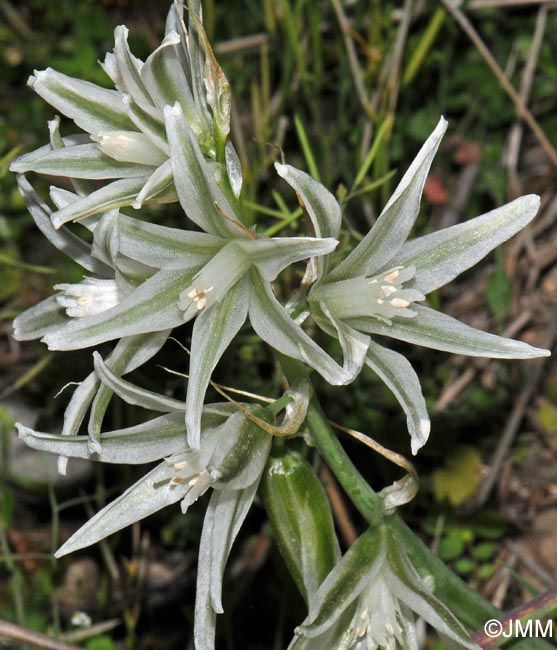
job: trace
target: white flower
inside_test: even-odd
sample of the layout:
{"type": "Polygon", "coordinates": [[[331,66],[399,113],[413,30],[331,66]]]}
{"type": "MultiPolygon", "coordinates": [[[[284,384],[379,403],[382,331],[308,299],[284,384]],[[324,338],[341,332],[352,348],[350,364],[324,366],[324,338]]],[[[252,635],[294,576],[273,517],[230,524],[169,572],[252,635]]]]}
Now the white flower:
{"type": "Polygon", "coordinates": [[[68,316],[75,318],[83,318],[101,313],[114,307],[119,303],[121,296],[116,281],[111,279],[85,278],[82,282],[75,284],[66,283],[54,285],[53,289],[64,292],[55,298],[58,304],[64,308],[68,316]]]}
{"type": "MultiPolygon", "coordinates": [[[[314,283],[307,295],[308,312],[324,331],[338,339],[344,353],[344,365],[355,377],[365,364],[376,372],[396,396],[406,415],[413,454],[426,443],[430,430],[430,422],[418,378],[410,363],[401,355],[376,342],[375,337],[389,337],[436,349],[460,354],[497,358],[529,358],[548,355],[548,351],[535,348],[525,343],[485,333],[419,303],[429,293],[444,285],[475,264],[494,248],[512,236],[533,219],[539,206],[539,196],[525,196],[491,212],[457,225],[414,240],[407,240],[418,214],[422,190],[432,161],[448,123],[442,118],[412,163],[374,225],[363,239],[339,265],[333,267],[333,255],[318,258],[315,266],[314,283]]],[[[287,165],[276,165],[278,173],[290,184],[304,203],[317,235],[338,237],[340,226],[340,207],[324,187],[304,173],[287,165]]]]}
{"type": "Polygon", "coordinates": [[[51,144],[22,156],[11,165],[11,170],[19,173],[32,172],[70,178],[82,183],[83,179],[109,182],[54,213],[53,221],[57,228],[69,221],[80,219],[111,209],[132,206],[137,209],[144,203],[164,203],[177,201],[169,138],[164,113],[164,106],[178,104],[194,136],[196,151],[211,161],[232,200],[239,196],[242,184],[241,165],[232,143],[227,141],[230,125],[230,91],[228,83],[211,50],[200,18],[201,6],[199,0],[190,0],[185,26],[183,2],[174,2],[168,14],[165,38],[144,63],[131,53],[128,43],[128,29],[124,26],[116,27],[114,51],[106,55],[102,66],[117,90],[110,90],[86,81],[73,78],[49,68],[35,72],[27,81],[35,92],[84,132],[62,138],[58,132],[58,118],[51,123],[51,144]]]}
{"type": "Polygon", "coordinates": [[[461,624],[450,611],[426,586],[412,565],[392,530],[383,524],[362,534],[323,582],[309,604],[309,612],[305,621],[297,629],[288,650],[320,650],[324,647],[339,650],[418,650],[414,614],[423,617],[452,647],[479,650],[461,624]]]}

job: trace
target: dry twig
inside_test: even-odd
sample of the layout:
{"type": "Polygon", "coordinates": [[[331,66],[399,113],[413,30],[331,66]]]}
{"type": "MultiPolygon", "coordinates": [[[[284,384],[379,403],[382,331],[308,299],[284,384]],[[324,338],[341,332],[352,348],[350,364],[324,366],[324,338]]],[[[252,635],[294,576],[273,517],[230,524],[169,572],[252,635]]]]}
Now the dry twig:
{"type": "Polygon", "coordinates": [[[505,74],[471,23],[461,10],[454,4],[452,0],[442,0],[443,4],[452,15],[476,47],[499,81],[515,105],[517,112],[524,120],[528,125],[539,142],[552,164],[557,168],[557,151],[547,138],[545,134],[530,111],[505,74]]]}

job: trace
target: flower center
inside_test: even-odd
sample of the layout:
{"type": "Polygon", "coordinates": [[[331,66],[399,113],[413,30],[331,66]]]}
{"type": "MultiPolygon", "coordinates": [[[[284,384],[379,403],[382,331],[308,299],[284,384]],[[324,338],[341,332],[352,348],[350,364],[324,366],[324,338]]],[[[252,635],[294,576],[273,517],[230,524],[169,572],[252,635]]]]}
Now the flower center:
{"type": "Polygon", "coordinates": [[[337,317],[343,319],[369,317],[376,318],[390,325],[394,317],[411,318],[417,314],[411,307],[412,303],[425,298],[418,290],[404,288],[404,284],[411,280],[415,274],[415,268],[411,266],[405,268],[401,266],[392,268],[376,276],[367,277],[361,276],[320,286],[313,292],[311,298],[324,301],[333,314],[337,317]]]}
{"type": "Polygon", "coordinates": [[[75,284],[58,284],[53,287],[57,290],[64,292],[56,298],[57,302],[65,309],[68,316],[76,318],[82,318],[95,315],[108,310],[115,306],[120,302],[121,296],[116,281],[109,279],[85,278],[82,282],[75,284]]]}

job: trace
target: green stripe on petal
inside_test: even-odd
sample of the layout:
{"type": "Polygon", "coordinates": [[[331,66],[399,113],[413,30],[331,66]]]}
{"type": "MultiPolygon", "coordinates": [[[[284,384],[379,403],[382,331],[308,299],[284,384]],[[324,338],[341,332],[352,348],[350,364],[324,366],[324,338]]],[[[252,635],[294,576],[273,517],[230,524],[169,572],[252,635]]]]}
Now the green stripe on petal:
{"type": "MultiPolygon", "coordinates": [[[[304,172],[289,165],[275,163],[275,167],[278,174],[294,189],[298,196],[298,200],[302,203],[312,223],[315,236],[326,238],[330,237],[337,239],[339,234],[342,220],[341,208],[333,195],[320,183],[304,172]]],[[[329,261],[325,258],[317,259],[317,278],[321,277],[327,270],[329,261]]]]}
{"type": "Polygon", "coordinates": [[[290,316],[276,298],[269,283],[264,280],[256,271],[251,271],[251,290],[249,315],[251,324],[258,335],[272,347],[286,355],[304,362],[321,374],[330,383],[336,385],[346,384],[353,380],[354,376],[340,365],[318,346],[290,316]]]}
{"type": "Polygon", "coordinates": [[[120,79],[117,87],[123,92],[129,93],[136,101],[148,105],[153,103],[152,97],[141,76],[141,70],[144,64],[131,53],[128,43],[128,35],[129,31],[126,26],[121,25],[115,28],[114,35],[115,42],[114,51],[114,55],[120,79]]]}
{"type": "Polygon", "coordinates": [[[195,616],[194,633],[196,650],[214,650],[216,622],[216,613],[222,613],[221,594],[224,569],[234,541],[249,511],[257,490],[258,481],[248,488],[241,490],[214,491],[205,514],[199,550],[195,607],[195,616]]]}
{"type": "Polygon", "coordinates": [[[357,539],[340,561],[325,579],[309,605],[309,613],[306,619],[295,632],[306,637],[317,637],[331,627],[343,613],[358,597],[384,567],[386,554],[386,530],[382,527],[367,530],[357,539]]]}
{"type": "Polygon", "coordinates": [[[73,78],[49,68],[42,71],[36,71],[34,76],[30,77],[29,84],[42,98],[67,117],[73,120],[76,125],[89,133],[94,134],[100,131],[121,130],[133,130],[133,125],[128,116],[120,92],[106,89],[89,82],[73,78]]]}
{"type": "Polygon", "coordinates": [[[137,521],[141,520],[169,505],[173,504],[182,499],[189,489],[187,483],[174,485],[170,482],[176,471],[172,465],[164,461],[129,488],[120,496],[98,512],[67,541],[57,552],[54,556],[59,557],[91,545],[137,521]]]}
{"type": "Polygon", "coordinates": [[[415,279],[408,285],[423,292],[428,293],[448,283],[465,270],[473,266],[493,249],[511,237],[527,225],[534,217],[539,207],[540,199],[535,195],[527,195],[519,198],[503,206],[468,221],[430,234],[406,243],[396,258],[396,263],[405,266],[414,266],[416,270],[415,279]]]}
{"type": "Polygon", "coordinates": [[[117,180],[82,198],[53,213],[52,220],[54,227],[58,228],[65,223],[125,206],[131,205],[147,180],[148,176],[117,180]]]}
{"type": "Polygon", "coordinates": [[[14,329],[14,338],[19,341],[30,340],[36,339],[52,333],[55,334],[62,329],[68,322],[68,317],[63,307],[58,304],[56,296],[52,296],[25,311],[15,318],[13,325],[14,329]]]}
{"type": "Polygon", "coordinates": [[[150,138],[153,143],[162,151],[168,155],[169,151],[163,119],[162,113],[155,108],[144,106],[140,106],[128,95],[123,96],[123,103],[128,109],[129,118],[140,131],[150,138]]]}
{"type": "Polygon", "coordinates": [[[113,269],[107,265],[91,256],[91,245],[63,226],[57,230],[53,227],[51,219],[52,212],[48,206],[44,203],[24,176],[18,176],[18,187],[37,226],[50,243],[85,269],[100,277],[113,277],[113,269]]]}
{"type": "Polygon", "coordinates": [[[367,333],[383,335],[430,348],[464,355],[493,358],[532,358],[551,355],[549,351],[533,347],[525,343],[484,332],[469,326],[451,317],[427,307],[414,304],[413,308],[416,312],[416,317],[402,320],[394,319],[391,326],[374,319],[349,319],[349,324],[367,333]]]}
{"type": "Polygon", "coordinates": [[[160,110],[178,101],[189,124],[198,136],[208,130],[208,124],[204,123],[197,108],[185,71],[187,63],[182,54],[180,36],[175,32],[169,32],[159,47],[147,58],[141,72],[142,78],[149,89],[154,100],[160,110]]]}
{"type": "Polygon", "coordinates": [[[389,264],[405,242],[413,226],[419,211],[422,190],[432,162],[447,127],[447,122],[442,118],[413,161],[373,227],[346,259],[329,274],[329,280],[340,280],[359,275],[367,275],[373,273],[389,264]]]}
{"type": "Polygon", "coordinates": [[[235,284],[212,308],[201,311],[194,323],[191,346],[192,352],[190,364],[189,377],[186,401],[186,423],[188,438],[188,442],[192,449],[199,449],[201,441],[201,415],[204,397],[213,371],[220,358],[245,321],[247,316],[249,301],[249,286],[246,280],[235,284]]]}
{"type": "Polygon", "coordinates": [[[119,214],[119,252],[130,258],[155,268],[175,268],[196,270],[201,266],[205,264],[222,248],[227,241],[205,233],[161,226],[119,214]]]}
{"type": "Polygon", "coordinates": [[[283,269],[291,264],[316,255],[325,255],[333,251],[339,243],[335,238],[322,239],[305,237],[290,237],[288,238],[264,238],[255,240],[237,241],[236,245],[248,253],[252,262],[265,280],[273,281],[283,269]]]}
{"type": "Polygon", "coordinates": [[[356,377],[360,372],[366,360],[366,356],[370,342],[369,336],[363,334],[357,330],[349,326],[343,321],[335,317],[324,302],[320,302],[318,306],[314,303],[312,305],[312,316],[319,327],[329,335],[337,338],[341,346],[343,353],[343,366],[351,376],[356,377]]]}
{"type": "Polygon", "coordinates": [[[68,146],[61,149],[45,151],[40,157],[36,152],[29,156],[24,155],[11,165],[11,170],[17,172],[25,172],[32,171],[37,173],[85,179],[100,180],[104,179],[141,177],[152,172],[152,166],[127,162],[121,162],[103,152],[96,143],[68,146]]]}
{"type": "Polygon", "coordinates": [[[90,450],[90,440],[88,436],[74,436],[52,434],[34,431],[21,425],[16,425],[20,438],[31,448],[61,455],[65,457],[97,460],[101,462],[121,464],[140,464],[152,462],[173,454],[187,451],[183,413],[170,413],[132,427],[103,433],[99,440],[101,444],[98,454],[92,454],[90,450]]]}
{"type": "Polygon", "coordinates": [[[415,454],[427,441],[431,427],[426,405],[418,377],[408,360],[402,355],[371,341],[366,360],[366,365],[372,369],[391,390],[406,414],[408,428],[411,438],[412,453],[415,454]]]}
{"type": "Polygon", "coordinates": [[[462,647],[471,650],[480,650],[479,646],[474,643],[465,629],[448,608],[429,591],[425,587],[420,577],[407,558],[399,541],[389,529],[387,535],[387,560],[391,571],[384,571],[384,576],[389,586],[401,602],[419,615],[440,633],[457,643],[462,647]]]}
{"type": "Polygon", "coordinates": [[[115,374],[110,369],[103,361],[98,352],[93,352],[95,370],[101,382],[107,386],[115,393],[125,401],[130,404],[140,406],[143,408],[157,411],[168,412],[176,411],[183,412],[185,408],[185,403],[175,399],[138,387],[115,374]]]}
{"type": "Polygon", "coordinates": [[[176,189],[180,202],[187,216],[207,233],[228,237],[232,236],[241,237],[243,230],[239,223],[237,228],[233,223],[239,221],[225,196],[218,186],[212,169],[205,159],[193,132],[186,120],[179,104],[165,107],[165,119],[170,149],[176,189]]]}

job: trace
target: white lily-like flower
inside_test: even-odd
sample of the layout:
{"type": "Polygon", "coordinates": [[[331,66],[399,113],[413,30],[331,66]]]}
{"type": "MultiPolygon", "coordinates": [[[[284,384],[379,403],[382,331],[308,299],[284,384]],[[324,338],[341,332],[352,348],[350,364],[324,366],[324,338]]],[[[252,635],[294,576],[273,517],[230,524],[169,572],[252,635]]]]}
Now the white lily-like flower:
{"type": "MultiPolygon", "coordinates": [[[[113,533],[170,505],[180,502],[183,514],[202,495],[210,489],[212,493],[205,516],[200,547],[194,632],[198,650],[213,650],[217,614],[223,611],[221,594],[224,569],[234,541],[252,505],[270,451],[272,436],[257,425],[259,421],[272,425],[276,416],[275,405],[263,408],[248,404],[223,403],[205,405],[201,420],[203,432],[200,450],[194,450],[187,445],[184,422],[184,402],[140,388],[124,380],[94,352],[95,371],[104,388],[113,391],[128,403],[163,414],[130,428],[101,433],[99,449],[92,450],[87,436],[51,434],[35,431],[20,424],[16,425],[20,436],[26,444],[35,449],[59,454],[67,458],[86,458],[105,463],[137,465],[161,461],[158,465],[101,510],[68,539],[56,553],[58,557],[91,545],[113,533]],[[246,412],[257,418],[255,422],[246,417],[246,412]]],[[[298,428],[304,420],[310,397],[309,385],[302,384],[286,392],[290,401],[280,400],[277,410],[284,408],[285,414],[281,426],[298,428]]]]}
{"type": "Polygon", "coordinates": [[[75,284],[65,283],[54,285],[53,289],[64,292],[55,298],[58,304],[64,308],[68,316],[75,318],[83,318],[101,313],[116,306],[121,300],[121,295],[116,280],[86,277],[82,282],[75,284]]]}
{"type": "Polygon", "coordinates": [[[51,144],[22,156],[11,165],[12,172],[32,172],[67,177],[81,183],[85,180],[104,181],[108,183],[55,212],[53,218],[54,226],[112,209],[131,206],[137,209],[144,203],[163,203],[177,201],[163,107],[178,102],[193,133],[200,152],[211,160],[233,201],[241,191],[241,165],[231,142],[227,141],[230,124],[230,90],[226,79],[213,54],[202,25],[200,0],[190,0],[188,8],[188,26],[184,21],[183,2],[173,2],[168,15],[165,36],[160,46],[143,62],[132,54],[128,45],[128,29],[122,25],[115,29],[115,45],[112,53],[107,54],[102,66],[117,90],[109,90],[89,82],[73,78],[49,68],[33,73],[28,82],[35,92],[85,132],[62,138],[57,134],[51,134],[51,144]]]}
{"type": "MultiPolygon", "coordinates": [[[[322,329],[339,340],[345,357],[345,365],[351,365],[356,374],[364,364],[373,369],[394,393],[406,414],[414,454],[426,443],[430,430],[430,422],[419,381],[409,362],[403,356],[374,341],[375,336],[385,336],[436,349],[460,354],[496,358],[530,358],[549,355],[548,351],[517,341],[485,333],[419,303],[430,292],[442,286],[475,264],[494,248],[515,234],[533,219],[539,206],[539,196],[525,196],[479,217],[414,240],[407,240],[418,214],[422,190],[432,161],[448,123],[442,118],[404,176],[373,227],[343,262],[333,268],[331,255],[317,259],[314,282],[308,294],[310,314],[322,329]]],[[[340,227],[340,207],[324,187],[304,173],[288,165],[276,165],[278,173],[295,189],[314,224],[316,234],[337,237],[340,227]]]]}
{"type": "Polygon", "coordinates": [[[423,617],[452,647],[473,650],[479,650],[465,629],[450,611],[426,586],[390,529],[383,525],[362,534],[323,582],[309,605],[309,612],[305,621],[297,629],[288,650],[320,650],[325,647],[341,650],[418,650],[414,614],[423,617]]]}

